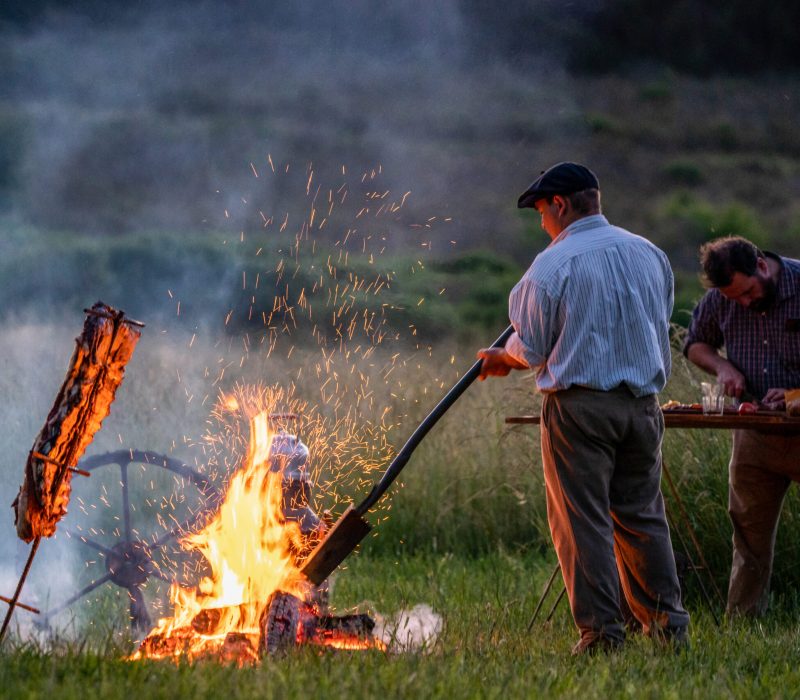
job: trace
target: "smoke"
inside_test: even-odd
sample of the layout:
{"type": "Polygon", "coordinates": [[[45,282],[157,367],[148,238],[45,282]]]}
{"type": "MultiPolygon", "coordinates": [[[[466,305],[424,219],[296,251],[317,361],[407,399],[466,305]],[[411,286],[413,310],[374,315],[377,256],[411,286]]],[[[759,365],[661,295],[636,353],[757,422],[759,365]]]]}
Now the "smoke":
{"type": "MultiPolygon", "coordinates": [[[[12,105],[0,127],[0,150],[16,148],[9,170],[8,198],[14,219],[50,231],[118,236],[130,232],[209,232],[241,228],[249,222],[236,216],[241,200],[279,201],[288,194],[253,180],[249,164],[266,167],[266,155],[336,172],[343,165],[356,172],[382,163],[390,189],[413,189],[420,213],[445,206],[451,215],[466,203],[454,197],[463,182],[496,192],[507,178],[490,146],[503,132],[508,96],[521,89],[520,76],[497,59],[482,53],[491,42],[475,36],[479,17],[464,15],[464,2],[404,0],[377,7],[369,2],[330,3],[319,0],[288,4],[261,2],[139,3],[113,19],[54,9],[21,30],[0,25],[9,63],[0,72],[12,105]],[[476,153],[464,158],[454,149],[467,137],[476,149],[486,148],[483,174],[472,171],[476,153]]],[[[462,241],[486,234],[466,218],[462,241]]],[[[531,46],[543,43],[537,27],[530,27],[531,46]]],[[[552,65],[541,63],[550,75],[559,76],[552,65]]]]}
{"type": "Polygon", "coordinates": [[[442,617],[426,604],[419,604],[409,609],[404,609],[386,617],[379,614],[375,615],[375,627],[373,631],[374,636],[382,641],[390,653],[403,653],[416,652],[431,653],[442,630],[443,623],[442,617]]]}
{"type": "MultiPolygon", "coordinates": [[[[486,229],[468,216],[458,234],[436,231],[432,218],[442,219],[461,209],[462,198],[448,199],[470,182],[502,188],[502,159],[487,152],[483,171],[475,174],[454,145],[444,151],[431,148],[431,138],[458,145],[465,133],[489,144],[501,126],[492,90],[514,91],[515,82],[505,67],[490,65],[475,79],[473,47],[459,1],[402,0],[377,9],[373,2],[332,3],[317,1],[282,5],[269,2],[140,3],[116,17],[86,17],[49,2],[50,11],[23,28],[0,25],[0,78],[7,100],[0,111],[0,313],[6,318],[0,335],[1,419],[5,434],[0,484],[8,506],[19,488],[26,456],[60,386],[82,318],[79,310],[100,298],[148,324],[111,412],[89,453],[141,448],[175,456],[198,468],[204,464],[200,436],[215,396],[238,372],[269,381],[310,376],[310,385],[323,385],[330,371],[352,376],[357,350],[347,359],[280,362],[276,356],[291,354],[298,332],[272,354],[269,334],[239,333],[253,306],[256,321],[269,312],[275,288],[253,305],[259,272],[273,270],[289,255],[276,232],[285,213],[291,214],[287,238],[299,231],[316,191],[306,189],[311,170],[323,200],[345,180],[352,181],[347,215],[335,213],[320,237],[330,249],[351,228],[369,267],[371,246],[417,254],[426,236],[447,247],[452,239],[486,241],[486,229]],[[355,220],[369,190],[406,202],[397,215],[378,221],[355,220]],[[252,263],[263,243],[262,268],[252,263]],[[272,216],[276,223],[264,230],[263,221],[272,216]]],[[[21,598],[31,603],[58,604],[92,580],[87,561],[103,572],[102,559],[60,534],[43,543],[21,598]]],[[[119,525],[119,474],[98,472],[84,482],[76,477],[67,525],[110,535],[119,525]]],[[[28,550],[16,538],[9,509],[0,521],[1,593],[10,596],[28,550]]],[[[441,623],[411,611],[383,622],[389,635],[405,644],[436,637],[441,623]]],[[[144,470],[142,483],[153,483],[153,511],[176,487],[144,470]]],[[[325,301],[310,324],[332,313],[325,301]]],[[[310,283],[329,273],[317,263],[310,283]]],[[[337,282],[326,276],[323,298],[337,282]]],[[[390,307],[377,297],[375,309],[390,307]]],[[[368,267],[367,288],[376,274],[368,267]]],[[[323,244],[315,252],[325,262],[323,244]]]]}
{"type": "Polygon", "coordinates": [[[302,3],[291,9],[271,10],[264,4],[193,3],[149,8],[125,22],[103,25],[65,12],[53,15],[22,34],[9,33],[13,63],[9,87],[25,119],[20,126],[26,145],[18,171],[21,215],[44,227],[80,231],[93,230],[113,235],[133,230],[192,230],[222,224],[222,211],[250,191],[248,162],[262,160],[266,150],[298,160],[331,160],[332,168],[347,160],[355,167],[382,160],[382,142],[393,139],[382,93],[398,90],[413,82],[413,91],[438,102],[438,82],[458,64],[462,48],[459,13],[453,1],[432,4],[408,0],[378,12],[364,3],[351,3],[335,9],[322,2],[302,3]],[[219,189],[224,201],[213,196],[219,189]]]}
{"type": "MultiPolygon", "coordinates": [[[[478,34],[484,12],[465,0],[375,2],[202,2],[72,3],[50,0],[42,11],[25,10],[26,24],[0,24],[0,82],[6,97],[0,111],[0,316],[14,309],[50,318],[100,299],[142,320],[192,332],[218,325],[240,298],[242,260],[236,241],[262,233],[260,213],[282,217],[291,212],[288,236],[307,211],[306,173],[311,168],[322,193],[341,184],[343,171],[358,175],[380,169],[380,190],[408,196],[401,216],[381,223],[386,251],[412,255],[424,244],[438,257],[489,243],[499,252],[520,248],[513,194],[524,184],[508,164],[549,119],[525,109],[515,116],[517,97],[537,91],[540,76],[523,75],[491,51],[492,39],[478,34]],[[425,228],[433,217],[452,220],[448,231],[425,228]]],[[[331,245],[349,228],[366,226],[339,218],[317,236],[331,245]]],[[[283,241],[267,235],[261,261],[274,266],[283,241]]],[[[543,91],[539,100],[570,118],[569,99],[557,102],[543,91]]],[[[530,26],[531,46],[543,45],[544,29],[530,26]]],[[[541,61],[540,70],[555,80],[561,75],[557,66],[541,61]]]]}
{"type": "MultiPolygon", "coordinates": [[[[210,402],[202,403],[209,389],[203,368],[211,364],[213,350],[196,344],[193,363],[187,363],[184,351],[189,339],[179,334],[163,335],[145,328],[145,336],[127,367],[126,375],[109,415],[87,451],[87,456],[122,450],[147,450],[175,458],[202,472],[201,456],[196,446],[204,429],[210,402]]],[[[31,548],[17,537],[10,506],[22,481],[27,454],[60,388],[84,317],[78,314],[73,323],[47,324],[16,321],[4,323],[0,339],[0,422],[4,427],[3,460],[0,466],[0,491],[3,495],[3,516],[0,520],[0,594],[11,598],[31,548]]],[[[119,466],[112,464],[94,470],[89,478],[74,475],[68,512],[54,537],[42,540],[19,600],[42,610],[40,617],[20,608],[12,619],[24,640],[39,636],[45,613],[57,607],[80,590],[107,573],[103,555],[67,532],[82,533],[110,548],[120,540],[123,511],[119,466]]],[[[158,467],[142,465],[130,470],[131,519],[136,538],[165,532],[158,515],[170,503],[169,513],[183,519],[199,495],[172,473],[158,467]]],[[[111,605],[115,610],[109,617],[124,631],[127,592],[108,582],[49,620],[47,634],[85,632],[84,609],[95,607],[89,618],[111,605]]],[[[158,594],[157,588],[149,585],[149,598],[158,594]]]]}

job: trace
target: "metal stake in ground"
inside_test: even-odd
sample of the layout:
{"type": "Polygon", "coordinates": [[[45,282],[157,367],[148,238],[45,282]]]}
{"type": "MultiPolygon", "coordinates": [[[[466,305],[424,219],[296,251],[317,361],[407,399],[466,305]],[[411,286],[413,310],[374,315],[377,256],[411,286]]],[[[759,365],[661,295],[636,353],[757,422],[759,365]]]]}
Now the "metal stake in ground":
{"type": "Polygon", "coordinates": [[[548,615],[545,621],[547,624],[551,621],[559,605],[563,599],[566,593],[566,586],[562,586],[561,590],[558,596],[554,602],[548,615]]]}
{"type": "MultiPolygon", "coordinates": [[[[709,574],[709,579],[712,587],[719,601],[724,605],[725,601],[713,577],[704,556],[703,552],[690,521],[687,511],[680,496],[665,462],[662,461],[662,473],[670,488],[670,490],[677,504],[681,519],[687,530],[691,539],[698,556],[704,568],[709,574]]],[[[681,539],[687,556],[691,559],[688,548],[683,541],[679,531],[676,531],[681,539]]],[[[707,595],[703,586],[702,581],[699,581],[705,595],[707,595]]],[[[699,580],[699,574],[696,569],[696,571],[699,580]]]]}
{"type": "Polygon", "coordinates": [[[720,627],[720,622],[714,610],[711,598],[704,584],[698,568],[695,564],[691,556],[687,545],[680,531],[677,527],[669,510],[667,508],[666,512],[671,528],[677,535],[686,556],[689,562],[689,566],[694,572],[701,590],[701,592],[711,614],[716,626],[720,627]]]}
{"type": "Polygon", "coordinates": [[[560,571],[560,563],[556,563],[555,567],[548,580],[530,620],[528,626],[527,631],[530,632],[536,620],[546,598],[552,586],[557,575],[560,571]]]}

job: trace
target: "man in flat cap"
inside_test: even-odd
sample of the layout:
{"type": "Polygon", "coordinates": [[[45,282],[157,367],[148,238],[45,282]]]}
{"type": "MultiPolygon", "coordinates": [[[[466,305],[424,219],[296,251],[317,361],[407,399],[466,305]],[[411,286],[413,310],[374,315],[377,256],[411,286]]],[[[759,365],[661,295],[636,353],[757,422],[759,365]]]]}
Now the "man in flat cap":
{"type": "Polygon", "coordinates": [[[669,323],[673,301],[673,277],[666,255],[647,240],[610,224],[602,214],[598,179],[592,171],[578,163],[562,162],[544,171],[519,198],[518,207],[535,209],[541,217],[541,226],[552,240],[510,293],[509,314],[515,330],[504,348],[480,350],[482,377],[507,375],[512,369],[533,369],[542,395],[541,440],[549,525],[580,638],[572,653],[590,653],[620,648],[626,638],[621,607],[625,602],[645,633],[681,646],[687,642],[688,613],[684,610],[660,488],[663,418],[657,398],[671,370],[669,323]]]}

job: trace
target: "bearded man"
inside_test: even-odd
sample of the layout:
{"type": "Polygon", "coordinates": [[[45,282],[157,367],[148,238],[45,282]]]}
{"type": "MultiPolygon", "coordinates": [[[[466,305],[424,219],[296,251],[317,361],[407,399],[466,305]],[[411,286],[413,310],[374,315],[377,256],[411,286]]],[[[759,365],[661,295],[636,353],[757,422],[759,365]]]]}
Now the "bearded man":
{"type": "MultiPolygon", "coordinates": [[[[701,247],[700,262],[708,291],[695,308],[683,351],[690,361],[716,377],[727,395],[757,402],[770,409],[783,409],[785,390],[800,387],[800,261],[759,250],[752,242],[740,237],[724,237],[701,247]],[[725,356],[719,353],[724,346],[725,356]]],[[[778,435],[749,430],[734,430],[732,453],[729,468],[729,512],[733,527],[733,556],[727,603],[727,614],[755,616],[763,614],[767,607],[777,525],[785,495],[792,481],[800,481],[800,435],[778,435]]]]}

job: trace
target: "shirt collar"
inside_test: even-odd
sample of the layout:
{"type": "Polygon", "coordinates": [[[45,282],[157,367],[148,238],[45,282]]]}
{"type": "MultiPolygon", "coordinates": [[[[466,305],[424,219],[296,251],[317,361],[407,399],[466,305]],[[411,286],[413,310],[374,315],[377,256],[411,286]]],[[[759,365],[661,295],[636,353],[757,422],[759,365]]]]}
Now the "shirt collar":
{"type": "Polygon", "coordinates": [[[605,216],[601,214],[597,214],[580,218],[567,227],[552,241],[551,245],[555,244],[567,237],[574,234],[581,233],[588,230],[610,225],[605,216]]]}
{"type": "Polygon", "coordinates": [[[780,270],[777,283],[777,297],[780,301],[793,296],[797,293],[797,283],[796,276],[791,273],[780,256],[768,251],[764,251],[764,255],[776,261],[780,266],[780,270]]]}

